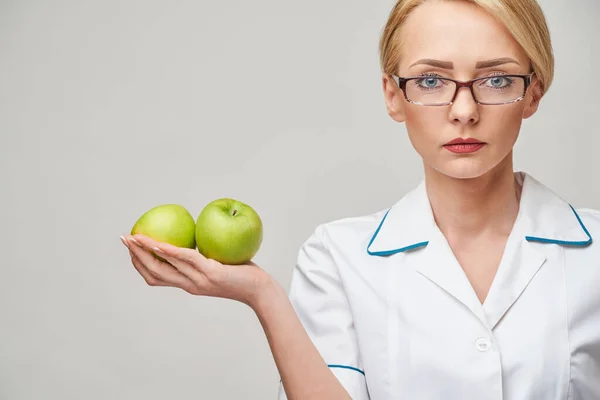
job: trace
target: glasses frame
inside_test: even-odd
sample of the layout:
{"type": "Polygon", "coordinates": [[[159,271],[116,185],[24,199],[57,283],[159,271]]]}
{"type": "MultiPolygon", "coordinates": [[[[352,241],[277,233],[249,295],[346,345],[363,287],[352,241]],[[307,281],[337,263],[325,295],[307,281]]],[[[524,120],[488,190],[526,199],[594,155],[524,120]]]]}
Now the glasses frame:
{"type": "Polygon", "coordinates": [[[431,76],[431,78],[442,79],[449,81],[454,82],[456,86],[454,94],[450,102],[439,104],[425,104],[413,101],[408,98],[406,92],[406,83],[413,80],[430,78],[430,76],[422,76],[402,77],[392,74],[392,76],[400,89],[404,94],[405,99],[410,103],[423,106],[431,106],[433,107],[450,105],[454,103],[459,90],[464,87],[469,88],[469,89],[474,100],[477,104],[486,105],[501,105],[514,103],[520,101],[525,97],[527,90],[531,84],[533,76],[535,72],[528,74],[509,74],[495,75],[477,78],[467,81],[461,81],[450,78],[434,76],[431,76]],[[487,103],[478,101],[473,88],[474,83],[479,81],[491,79],[496,77],[509,77],[522,78],[524,81],[524,89],[522,95],[516,99],[501,103],[487,103]]]}

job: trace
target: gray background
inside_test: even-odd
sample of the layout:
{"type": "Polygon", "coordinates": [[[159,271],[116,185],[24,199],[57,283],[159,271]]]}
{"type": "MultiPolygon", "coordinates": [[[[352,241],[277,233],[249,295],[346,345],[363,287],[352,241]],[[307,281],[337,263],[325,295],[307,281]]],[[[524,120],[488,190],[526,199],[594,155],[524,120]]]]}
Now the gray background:
{"type": "MultiPolygon", "coordinates": [[[[265,241],[255,260],[287,288],[299,247],[319,222],[377,211],[392,204],[422,178],[420,159],[406,138],[405,129],[386,115],[377,55],[378,37],[394,2],[390,0],[226,1],[0,1],[0,241],[2,252],[0,284],[0,399],[275,399],[279,377],[260,326],[250,308],[229,300],[194,297],[177,289],[148,287],[130,264],[128,253],[119,239],[148,208],[171,202],[186,206],[195,217],[209,201],[230,196],[248,203],[259,212],[265,225],[265,241]]],[[[600,111],[599,3],[595,0],[548,0],[541,2],[549,20],[557,59],[555,82],[534,118],[525,121],[516,149],[516,170],[526,170],[577,207],[600,208],[598,115],[600,111]]]]}

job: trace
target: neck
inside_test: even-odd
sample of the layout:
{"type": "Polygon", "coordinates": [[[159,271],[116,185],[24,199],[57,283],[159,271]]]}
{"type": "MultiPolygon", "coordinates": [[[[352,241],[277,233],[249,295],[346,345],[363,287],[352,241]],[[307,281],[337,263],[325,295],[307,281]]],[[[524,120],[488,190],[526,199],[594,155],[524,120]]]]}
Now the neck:
{"type": "Polygon", "coordinates": [[[500,165],[480,177],[469,179],[459,179],[446,176],[429,167],[425,167],[426,188],[436,223],[443,234],[447,237],[475,237],[491,235],[508,236],[511,231],[518,213],[519,207],[520,188],[515,181],[511,153],[500,165]]]}

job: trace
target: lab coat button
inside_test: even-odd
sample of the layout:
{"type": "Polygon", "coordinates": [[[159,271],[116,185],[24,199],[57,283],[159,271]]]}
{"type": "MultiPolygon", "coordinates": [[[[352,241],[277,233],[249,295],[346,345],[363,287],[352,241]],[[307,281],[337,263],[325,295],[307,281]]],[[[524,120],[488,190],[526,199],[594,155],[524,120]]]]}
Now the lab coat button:
{"type": "Polygon", "coordinates": [[[479,337],[475,342],[475,348],[481,352],[485,352],[488,351],[491,347],[491,341],[487,338],[483,337],[479,337]]]}

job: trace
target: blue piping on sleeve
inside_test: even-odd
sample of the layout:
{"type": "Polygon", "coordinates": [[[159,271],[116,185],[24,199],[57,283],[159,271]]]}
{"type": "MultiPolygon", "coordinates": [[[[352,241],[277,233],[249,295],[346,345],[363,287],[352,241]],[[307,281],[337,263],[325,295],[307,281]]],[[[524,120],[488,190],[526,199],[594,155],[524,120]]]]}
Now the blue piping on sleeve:
{"type": "MultiPolygon", "coordinates": [[[[357,368],[349,366],[334,364],[328,364],[327,366],[330,368],[336,368],[347,369],[352,370],[358,372],[364,376],[365,376],[365,372],[357,368]]],[[[282,380],[280,379],[279,383],[281,384],[282,380]]]]}

